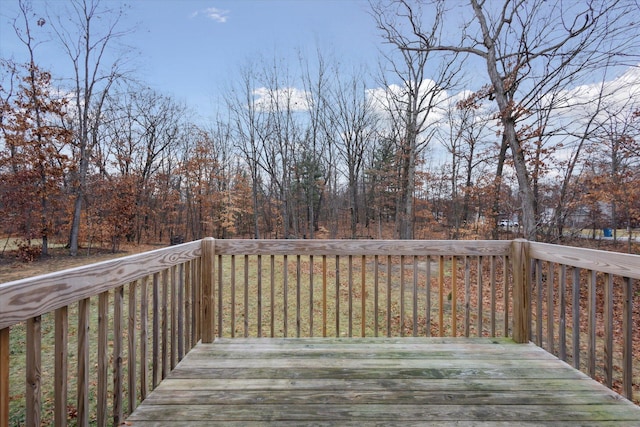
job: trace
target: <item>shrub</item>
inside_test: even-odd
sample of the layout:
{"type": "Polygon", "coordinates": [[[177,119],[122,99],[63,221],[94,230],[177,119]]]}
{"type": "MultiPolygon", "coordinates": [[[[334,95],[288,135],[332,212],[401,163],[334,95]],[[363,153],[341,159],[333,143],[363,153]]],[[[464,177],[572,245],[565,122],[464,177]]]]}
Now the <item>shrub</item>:
{"type": "Polygon", "coordinates": [[[34,261],[40,258],[42,250],[39,246],[33,246],[27,241],[21,240],[17,240],[15,243],[17,247],[17,258],[21,261],[25,263],[29,263],[34,261]]]}

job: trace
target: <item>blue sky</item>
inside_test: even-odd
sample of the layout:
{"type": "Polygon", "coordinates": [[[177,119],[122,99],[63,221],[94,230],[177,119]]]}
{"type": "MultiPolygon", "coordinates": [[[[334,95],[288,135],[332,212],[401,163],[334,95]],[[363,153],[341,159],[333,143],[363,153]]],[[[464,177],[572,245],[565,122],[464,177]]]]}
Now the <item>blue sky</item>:
{"type": "MultiPolygon", "coordinates": [[[[129,66],[134,72],[133,76],[152,88],[185,104],[193,110],[196,122],[212,118],[219,110],[224,111],[222,100],[225,89],[238,82],[240,69],[251,61],[259,67],[269,65],[275,58],[287,65],[292,76],[297,76],[298,55],[300,51],[313,63],[317,48],[325,55],[339,62],[341,70],[365,69],[370,71],[368,87],[374,90],[380,86],[375,79],[380,49],[389,49],[383,43],[369,10],[369,2],[365,0],[101,0],[104,7],[112,7],[128,3],[129,9],[121,27],[134,29],[121,40],[133,49],[129,66]]],[[[52,39],[49,23],[40,29],[32,22],[32,29],[37,40],[45,40],[36,49],[36,62],[58,78],[70,75],[69,60],[52,39]]],[[[10,22],[18,16],[18,0],[0,0],[0,57],[26,63],[26,49],[17,39],[10,22]]],[[[45,15],[44,4],[49,4],[49,15],[59,15],[69,0],[31,0],[37,17],[45,15]]],[[[483,72],[475,76],[472,70],[468,83],[476,86],[468,89],[475,89],[488,81],[483,72]]],[[[630,75],[637,83],[639,71],[637,67],[630,75]]],[[[449,25],[448,31],[457,32],[456,25],[449,25]]],[[[594,75],[596,83],[601,76],[594,75]]],[[[293,86],[302,87],[297,81],[293,86]]]]}
{"type": "MultiPolygon", "coordinates": [[[[369,6],[365,0],[131,0],[123,27],[136,29],[122,41],[135,48],[133,65],[139,78],[154,89],[172,96],[199,110],[210,110],[202,115],[211,115],[220,90],[231,83],[240,67],[252,58],[263,57],[267,59],[280,58],[295,66],[300,49],[313,60],[317,46],[322,52],[335,56],[344,64],[375,66],[381,41],[368,10],[369,6]]],[[[27,51],[17,41],[12,28],[6,23],[17,15],[17,0],[0,0],[0,57],[22,59],[27,51]]],[[[38,47],[35,59],[56,74],[69,61],[58,53],[53,42],[47,42],[38,47]]],[[[42,10],[42,1],[33,0],[34,10],[42,10]]],[[[53,0],[48,3],[54,7],[65,0],[53,0]]],[[[107,5],[120,2],[102,0],[107,5]]]]}

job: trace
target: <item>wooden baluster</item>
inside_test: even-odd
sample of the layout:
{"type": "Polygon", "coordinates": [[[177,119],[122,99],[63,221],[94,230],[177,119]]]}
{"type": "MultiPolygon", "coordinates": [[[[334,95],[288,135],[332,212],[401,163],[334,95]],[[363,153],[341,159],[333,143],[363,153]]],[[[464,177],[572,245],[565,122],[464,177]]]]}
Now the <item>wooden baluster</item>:
{"type": "Polygon", "coordinates": [[[400,323],[400,336],[403,337],[405,336],[405,275],[405,256],[401,254],[400,259],[400,323]]]}
{"type": "Polygon", "coordinates": [[[336,254],[335,259],[335,311],[336,337],[340,337],[340,256],[336,254]]]}
{"type": "Polygon", "coordinates": [[[161,296],[161,350],[162,372],[162,379],[166,378],[169,372],[168,362],[169,358],[169,353],[168,349],[169,341],[169,323],[168,307],[169,303],[168,301],[169,295],[168,286],[168,277],[169,271],[166,269],[162,271],[161,296]]]}
{"type": "Polygon", "coordinates": [[[300,339],[301,329],[301,256],[297,254],[296,259],[296,337],[300,339]]]}
{"type": "Polygon", "coordinates": [[[348,259],[348,337],[352,337],[352,333],[353,309],[353,256],[349,254],[348,259]]]}
{"type": "Polygon", "coordinates": [[[623,281],[623,323],[622,327],[623,349],[623,365],[622,369],[623,373],[623,394],[628,400],[633,400],[633,324],[632,320],[633,312],[633,300],[634,296],[633,289],[633,279],[624,276],[623,281]]]}
{"type": "Polygon", "coordinates": [[[108,353],[109,313],[109,292],[102,292],[98,298],[98,342],[97,375],[98,379],[97,386],[97,426],[103,427],[108,425],[108,414],[107,410],[108,392],[108,363],[109,357],[108,353]]]}
{"type": "Polygon", "coordinates": [[[413,304],[412,308],[413,320],[412,318],[413,324],[413,336],[417,338],[418,332],[418,258],[415,256],[413,256],[413,304]]]}
{"type": "Polygon", "coordinates": [[[426,324],[426,336],[429,337],[431,336],[431,274],[431,257],[427,254],[426,261],[426,284],[425,288],[426,292],[426,304],[425,308],[426,324]]]}
{"type": "Polygon", "coordinates": [[[482,338],[483,334],[483,278],[483,257],[478,255],[477,276],[478,307],[477,310],[477,336],[482,338]]]}
{"type": "MultiPolygon", "coordinates": [[[[195,324],[196,331],[194,345],[203,338],[203,325],[205,316],[203,308],[204,294],[204,266],[204,258],[201,256],[195,260],[195,268],[193,271],[194,279],[194,302],[195,324]]],[[[212,286],[216,285],[213,274],[211,280],[213,281],[212,286]]],[[[218,329],[222,330],[221,325],[218,325],[218,329]]],[[[216,259],[212,259],[211,262],[214,263],[216,259]]]]}
{"type": "Polygon", "coordinates": [[[288,336],[288,256],[285,254],[283,257],[283,334],[285,338],[288,336]]]}
{"type": "Polygon", "coordinates": [[[128,344],[128,355],[127,353],[128,370],[127,374],[128,380],[128,414],[132,413],[136,406],[137,396],[137,387],[136,364],[137,357],[136,352],[136,327],[137,329],[136,314],[137,309],[136,298],[137,282],[132,282],[129,284],[128,317],[128,328],[127,332],[128,344]]]}
{"type": "Polygon", "coordinates": [[[9,377],[10,366],[9,365],[10,343],[10,327],[0,329],[0,427],[9,427],[9,402],[10,398],[9,377]]]}
{"type": "Polygon", "coordinates": [[[140,367],[140,400],[142,401],[146,398],[149,387],[148,381],[149,373],[148,361],[149,357],[148,340],[148,319],[149,315],[148,292],[148,276],[144,276],[140,282],[140,367]]]}
{"type": "Polygon", "coordinates": [[[122,349],[122,338],[123,336],[122,323],[124,292],[124,286],[118,286],[114,292],[113,330],[113,425],[118,427],[123,420],[123,393],[122,360],[123,356],[122,349]]]}
{"type": "Polygon", "coordinates": [[[361,258],[361,337],[366,337],[366,257],[363,255],[361,258]]]}
{"type": "MultiPolygon", "coordinates": [[[[465,286],[464,315],[464,331],[463,333],[465,337],[469,337],[470,333],[471,319],[471,305],[470,301],[471,293],[470,261],[470,257],[466,256],[464,258],[464,280],[465,286]]],[[[453,284],[457,289],[457,281],[453,284]]]]}
{"type": "Polygon", "coordinates": [[[160,309],[161,311],[159,292],[159,273],[154,273],[152,281],[152,359],[152,386],[154,390],[157,387],[160,381],[161,371],[160,362],[161,364],[160,355],[160,309]]]}
{"type": "Polygon", "coordinates": [[[186,293],[188,288],[187,305],[188,312],[185,313],[186,319],[189,323],[189,330],[185,332],[187,341],[189,342],[188,349],[192,349],[197,343],[199,339],[199,317],[198,313],[200,305],[198,301],[200,297],[199,290],[199,278],[196,272],[197,268],[199,268],[199,259],[193,259],[188,262],[186,266],[185,279],[188,283],[185,291],[186,293]]]}
{"type": "Polygon", "coordinates": [[[464,336],[469,338],[470,334],[470,322],[471,305],[470,301],[471,293],[470,266],[470,260],[468,256],[464,256],[464,265],[465,271],[464,275],[465,287],[465,294],[464,317],[464,336]]]}
{"type": "Polygon", "coordinates": [[[509,292],[510,288],[510,280],[513,276],[513,270],[509,275],[509,267],[511,263],[507,256],[503,256],[502,259],[503,283],[503,302],[504,308],[503,331],[503,337],[509,337],[510,315],[510,302],[512,299],[509,292]]]}
{"type": "Polygon", "coordinates": [[[262,255],[258,255],[257,258],[257,337],[262,337],[262,306],[263,302],[262,287],[262,255]]]}
{"type": "Polygon", "coordinates": [[[457,334],[457,257],[452,255],[451,260],[451,271],[452,269],[451,278],[452,287],[451,292],[451,330],[452,328],[451,336],[456,338],[457,334]]]}
{"type": "Polygon", "coordinates": [[[271,295],[270,300],[270,334],[271,338],[275,338],[275,259],[274,255],[270,255],[270,291],[271,295]]]}
{"type": "Polygon", "coordinates": [[[573,270],[572,297],[573,295],[572,305],[572,309],[573,331],[572,335],[573,353],[573,365],[576,369],[580,369],[580,268],[575,267],[573,270]]]}
{"type": "Polygon", "coordinates": [[[379,336],[379,318],[378,320],[379,314],[379,256],[375,254],[374,259],[374,336],[377,337],[379,336]]]}
{"type": "Polygon", "coordinates": [[[587,296],[588,300],[588,331],[587,354],[587,370],[589,375],[593,378],[595,377],[596,357],[596,318],[597,314],[596,309],[596,285],[597,279],[595,270],[590,270],[588,277],[588,292],[587,296]]]}
{"type": "MultiPolygon", "coordinates": [[[[224,315],[225,311],[223,308],[224,302],[223,293],[224,295],[223,276],[223,258],[222,254],[217,256],[218,267],[217,271],[218,305],[218,336],[222,338],[224,329],[223,322],[224,315]]],[[[213,259],[212,262],[216,262],[213,259]]],[[[213,277],[212,275],[212,280],[214,280],[213,277]]]]}
{"type": "Polygon", "coordinates": [[[177,342],[178,316],[178,306],[179,304],[177,296],[177,271],[176,266],[172,266],[170,270],[170,347],[170,372],[174,369],[177,364],[178,354],[177,342]]]}
{"type": "MultiPolygon", "coordinates": [[[[192,288],[193,302],[192,320],[193,319],[192,340],[194,347],[202,338],[202,332],[204,319],[203,308],[203,303],[204,297],[203,290],[204,272],[202,271],[204,262],[202,256],[193,260],[192,269],[193,284],[192,288]]],[[[216,262],[212,258],[211,263],[216,262]]],[[[212,276],[212,281],[215,281],[212,276]]],[[[211,285],[214,286],[215,282],[211,285]]]]}
{"type": "Polygon", "coordinates": [[[443,256],[439,256],[439,278],[438,282],[439,286],[439,337],[443,337],[444,333],[444,261],[443,256]]]}
{"type": "Polygon", "coordinates": [[[178,267],[178,281],[177,285],[178,287],[177,294],[178,292],[177,303],[177,321],[178,319],[177,328],[177,358],[178,362],[183,359],[185,352],[185,289],[184,266],[182,262],[178,267]]]}
{"type": "Polygon", "coordinates": [[[54,412],[54,423],[56,427],[65,427],[67,424],[68,367],[68,307],[65,306],[55,310],[55,338],[54,377],[54,412]]]}
{"type": "Polygon", "coordinates": [[[322,259],[322,272],[323,294],[322,310],[323,312],[322,336],[327,337],[327,256],[323,254],[322,259]]]}
{"type": "MultiPolygon", "coordinates": [[[[191,316],[192,320],[192,330],[191,337],[192,347],[196,345],[201,338],[202,314],[201,312],[203,295],[202,290],[202,275],[201,273],[202,257],[194,259],[191,264],[192,290],[191,289],[193,305],[191,316]]],[[[220,334],[220,325],[218,325],[218,331],[220,334]]],[[[213,259],[211,262],[215,262],[213,259]]]]}
{"type": "Polygon", "coordinates": [[[31,427],[38,427],[41,423],[41,395],[42,391],[41,372],[41,347],[42,343],[41,320],[41,316],[36,316],[27,320],[26,325],[26,393],[25,397],[26,409],[26,426],[31,427]]]}
{"type": "Polygon", "coordinates": [[[231,338],[235,338],[235,328],[236,330],[235,321],[236,321],[235,316],[236,294],[236,259],[235,255],[231,255],[231,267],[230,265],[231,279],[230,287],[231,295],[231,302],[230,313],[231,317],[230,320],[231,334],[231,338]]]}
{"type": "Polygon", "coordinates": [[[77,360],[78,364],[77,369],[77,391],[76,395],[77,399],[77,425],[84,427],[89,426],[89,357],[90,299],[86,298],[78,301],[78,315],[77,360]]]}
{"type": "Polygon", "coordinates": [[[386,297],[387,309],[387,337],[391,337],[391,323],[392,315],[391,311],[392,303],[391,305],[392,295],[392,269],[391,256],[387,256],[387,293],[386,297]]]}
{"type": "Polygon", "coordinates": [[[492,255],[489,259],[490,261],[490,293],[491,297],[490,308],[491,313],[490,318],[490,336],[495,338],[496,334],[496,297],[497,299],[496,290],[496,257],[492,255]]]}
{"type": "Polygon", "coordinates": [[[554,354],[554,314],[555,310],[554,303],[554,298],[555,294],[554,289],[555,263],[548,262],[547,289],[547,336],[547,349],[550,353],[554,354]]]}
{"type": "Polygon", "coordinates": [[[614,283],[612,274],[607,274],[605,278],[604,295],[604,349],[605,359],[604,364],[605,382],[607,387],[611,388],[613,384],[613,287],[614,283]]]}
{"type": "Polygon", "coordinates": [[[542,273],[542,262],[539,260],[535,260],[536,289],[537,295],[536,300],[536,343],[539,347],[543,346],[543,298],[542,273]]]}
{"type": "Polygon", "coordinates": [[[559,285],[559,358],[565,362],[567,358],[566,351],[566,329],[567,325],[566,318],[566,290],[567,274],[566,276],[567,265],[562,264],[560,268],[559,285]]]}
{"type": "Polygon", "coordinates": [[[309,281],[309,337],[314,337],[314,259],[313,255],[309,255],[309,276],[310,274],[309,281]]]}
{"type": "Polygon", "coordinates": [[[245,254],[243,268],[244,266],[244,275],[243,279],[244,287],[243,293],[244,301],[244,337],[247,338],[249,334],[249,256],[245,254]]]}
{"type": "Polygon", "coordinates": [[[184,314],[185,328],[184,332],[185,346],[185,354],[195,345],[192,337],[193,337],[192,333],[194,325],[192,315],[193,305],[192,278],[191,273],[193,261],[187,261],[185,265],[184,274],[184,285],[185,283],[184,292],[185,299],[184,310],[185,310],[184,314]]]}

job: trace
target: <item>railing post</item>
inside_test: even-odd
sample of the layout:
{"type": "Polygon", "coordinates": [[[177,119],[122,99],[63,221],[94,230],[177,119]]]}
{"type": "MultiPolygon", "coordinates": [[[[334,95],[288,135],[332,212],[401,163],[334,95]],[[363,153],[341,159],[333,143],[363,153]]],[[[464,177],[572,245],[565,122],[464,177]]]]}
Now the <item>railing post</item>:
{"type": "Polygon", "coordinates": [[[511,257],[512,261],[513,283],[512,299],[513,303],[513,325],[512,336],[515,342],[520,343],[527,343],[530,339],[530,319],[531,315],[530,306],[530,268],[529,245],[528,241],[523,239],[517,239],[512,242],[512,253],[511,257]]]}
{"type": "Polygon", "coordinates": [[[202,239],[201,282],[202,286],[201,323],[202,343],[213,343],[215,334],[214,329],[214,320],[215,316],[214,303],[214,274],[215,252],[215,239],[209,237],[202,239]]]}

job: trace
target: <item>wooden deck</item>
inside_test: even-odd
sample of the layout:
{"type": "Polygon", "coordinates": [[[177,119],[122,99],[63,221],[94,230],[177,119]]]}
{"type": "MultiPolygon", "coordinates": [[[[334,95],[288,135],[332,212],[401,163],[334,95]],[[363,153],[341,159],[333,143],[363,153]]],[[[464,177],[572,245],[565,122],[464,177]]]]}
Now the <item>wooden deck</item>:
{"type": "Polygon", "coordinates": [[[128,418],[127,426],[206,426],[307,425],[322,426],[399,425],[406,426],[429,425],[488,426],[505,425],[591,425],[640,426],[640,408],[533,344],[515,344],[510,339],[454,338],[377,338],[239,339],[217,339],[214,344],[199,344],[181,361],[175,369],[128,418]]]}

